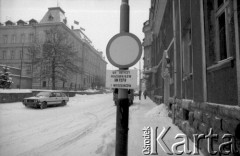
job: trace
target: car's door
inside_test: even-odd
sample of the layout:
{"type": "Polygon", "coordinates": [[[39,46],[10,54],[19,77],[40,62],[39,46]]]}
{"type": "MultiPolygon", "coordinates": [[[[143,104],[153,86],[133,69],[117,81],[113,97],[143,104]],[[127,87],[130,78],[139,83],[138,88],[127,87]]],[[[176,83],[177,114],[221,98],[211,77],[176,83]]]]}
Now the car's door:
{"type": "Polygon", "coordinates": [[[57,102],[57,98],[55,93],[53,92],[52,92],[49,97],[48,104],[56,104],[57,102]]]}
{"type": "Polygon", "coordinates": [[[62,96],[61,93],[57,92],[59,93],[56,93],[56,102],[57,104],[61,104],[62,100],[62,96]]]}

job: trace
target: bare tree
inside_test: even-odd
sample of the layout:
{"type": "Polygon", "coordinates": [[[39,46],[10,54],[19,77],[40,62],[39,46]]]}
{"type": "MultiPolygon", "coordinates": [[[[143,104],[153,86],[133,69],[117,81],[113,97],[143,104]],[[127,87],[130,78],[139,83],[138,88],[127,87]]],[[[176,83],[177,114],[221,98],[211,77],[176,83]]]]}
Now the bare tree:
{"type": "Polygon", "coordinates": [[[40,77],[44,79],[51,79],[52,89],[56,89],[56,85],[57,81],[67,82],[71,74],[75,73],[79,73],[81,72],[80,67],[77,66],[77,62],[81,60],[80,59],[77,54],[77,51],[74,50],[74,45],[69,39],[68,34],[57,27],[53,27],[48,30],[45,31],[46,35],[46,40],[42,45],[36,44],[32,47],[30,48],[31,54],[32,52],[33,65],[41,66],[41,70],[39,72],[40,77]],[[37,54],[41,53],[41,55],[40,56],[37,54]]]}

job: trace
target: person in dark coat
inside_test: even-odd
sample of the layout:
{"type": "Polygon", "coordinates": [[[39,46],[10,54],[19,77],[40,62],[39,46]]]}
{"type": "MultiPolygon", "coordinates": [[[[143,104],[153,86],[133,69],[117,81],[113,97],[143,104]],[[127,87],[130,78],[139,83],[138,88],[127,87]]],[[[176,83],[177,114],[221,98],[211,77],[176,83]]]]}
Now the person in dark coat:
{"type": "Polygon", "coordinates": [[[145,99],[146,99],[147,95],[147,91],[145,90],[143,94],[145,99]]]}

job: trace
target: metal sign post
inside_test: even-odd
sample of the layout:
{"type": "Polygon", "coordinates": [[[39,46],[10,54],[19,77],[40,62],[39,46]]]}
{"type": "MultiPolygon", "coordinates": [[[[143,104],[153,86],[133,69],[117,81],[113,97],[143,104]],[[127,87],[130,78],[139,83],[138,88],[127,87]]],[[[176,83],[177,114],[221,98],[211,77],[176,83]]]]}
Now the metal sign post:
{"type": "MultiPolygon", "coordinates": [[[[107,58],[111,64],[117,67],[121,70],[126,70],[138,62],[140,58],[142,53],[142,49],[140,40],[133,34],[129,33],[129,7],[128,0],[122,0],[122,2],[120,8],[120,33],[112,37],[109,42],[106,49],[107,58]]],[[[118,88],[118,99],[117,106],[116,129],[116,141],[115,156],[127,156],[128,146],[128,135],[129,111],[129,107],[128,90],[126,89],[122,89],[118,88]]]]}
{"type": "MultiPolygon", "coordinates": [[[[128,135],[129,111],[129,106],[128,93],[127,89],[119,89],[118,94],[117,114],[116,119],[116,139],[115,156],[127,156],[128,146],[128,135]]],[[[128,0],[122,0],[122,3],[120,9],[120,32],[129,32],[129,9],[128,0]]]]}

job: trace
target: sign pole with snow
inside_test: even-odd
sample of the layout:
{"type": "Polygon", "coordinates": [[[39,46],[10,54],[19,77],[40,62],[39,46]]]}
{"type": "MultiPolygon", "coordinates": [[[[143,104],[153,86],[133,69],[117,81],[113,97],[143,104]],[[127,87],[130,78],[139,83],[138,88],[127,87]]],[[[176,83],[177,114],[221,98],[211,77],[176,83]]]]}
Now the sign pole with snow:
{"type": "MultiPolygon", "coordinates": [[[[109,42],[106,49],[107,58],[111,64],[117,67],[121,70],[128,70],[128,68],[132,66],[138,62],[141,56],[142,52],[141,43],[139,39],[134,35],[129,32],[129,7],[128,0],[122,0],[120,8],[120,33],[112,37],[109,42]]],[[[127,156],[128,146],[128,133],[129,111],[128,89],[122,89],[122,87],[115,87],[119,89],[118,90],[117,113],[116,120],[116,141],[115,156],[127,156]]],[[[119,78],[114,80],[120,80],[119,78]]],[[[125,84],[121,84],[121,86],[123,85],[125,84]]]]}

